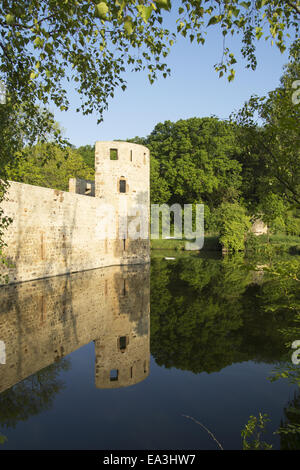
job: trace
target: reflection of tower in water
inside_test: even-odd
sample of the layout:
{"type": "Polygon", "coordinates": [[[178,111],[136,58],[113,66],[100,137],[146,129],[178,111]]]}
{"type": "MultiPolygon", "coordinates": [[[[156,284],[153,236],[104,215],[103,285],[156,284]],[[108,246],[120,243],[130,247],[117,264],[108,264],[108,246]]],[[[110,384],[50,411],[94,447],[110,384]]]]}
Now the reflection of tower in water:
{"type": "Polygon", "coordinates": [[[96,357],[95,372],[95,377],[96,387],[101,388],[114,388],[130,386],[143,380],[148,376],[149,372],[150,345],[149,340],[149,280],[147,272],[143,267],[143,271],[138,275],[117,276],[114,283],[114,287],[117,291],[119,306],[118,310],[113,309],[108,313],[106,318],[107,322],[105,331],[95,342],[95,353],[96,357]]]}
{"type": "Polygon", "coordinates": [[[146,378],[149,373],[150,343],[149,334],[150,297],[149,278],[149,264],[132,266],[118,266],[82,272],[66,276],[57,277],[2,287],[0,289],[1,314],[0,319],[0,337],[6,348],[6,364],[0,366],[0,393],[92,341],[95,345],[95,383],[98,388],[113,388],[135,384],[146,378]]]}

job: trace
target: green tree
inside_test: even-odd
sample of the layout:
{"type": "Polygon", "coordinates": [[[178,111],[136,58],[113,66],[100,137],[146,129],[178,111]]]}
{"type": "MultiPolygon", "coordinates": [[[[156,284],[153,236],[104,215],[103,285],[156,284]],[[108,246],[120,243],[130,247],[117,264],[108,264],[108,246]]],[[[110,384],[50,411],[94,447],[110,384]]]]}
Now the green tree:
{"type": "Polygon", "coordinates": [[[87,113],[97,108],[101,115],[107,104],[108,97],[112,95],[116,86],[127,87],[121,76],[128,63],[136,71],[148,68],[150,82],[157,78],[157,72],[168,73],[168,69],[161,59],[165,57],[174,38],[163,25],[169,11],[176,9],[176,33],[204,45],[207,31],[215,27],[219,27],[223,43],[223,60],[215,67],[221,74],[228,71],[230,81],[234,76],[235,57],[226,44],[227,36],[241,33],[241,51],[249,67],[256,68],[255,42],[265,35],[283,52],[288,33],[298,36],[300,10],[299,1],[267,0],[244,1],[236,0],[222,0],[215,2],[182,0],[176,4],[170,0],[105,0],[100,2],[88,0],[66,0],[63,5],[57,0],[49,2],[42,0],[3,0],[0,9],[0,38],[1,56],[0,71],[4,75],[9,90],[22,101],[35,102],[36,97],[47,104],[50,97],[63,110],[69,105],[63,83],[65,77],[76,82],[78,90],[83,97],[82,111],[87,113]],[[135,55],[134,50],[142,49],[142,54],[135,55]]]}
{"type": "Polygon", "coordinates": [[[214,216],[219,233],[219,241],[225,250],[230,251],[240,251],[244,250],[246,237],[251,225],[249,216],[247,216],[246,211],[243,206],[237,203],[222,203],[215,212],[214,216]]]}
{"type": "MultiPolygon", "coordinates": [[[[228,122],[218,120],[215,116],[210,118],[193,118],[185,120],[180,120],[174,123],[170,121],[157,124],[151,134],[145,139],[145,143],[150,149],[153,160],[153,170],[151,174],[151,184],[154,189],[160,187],[164,194],[163,201],[172,204],[176,202],[181,204],[194,203],[205,203],[209,209],[216,207],[224,201],[232,201],[238,197],[241,180],[240,175],[241,166],[235,158],[238,151],[238,144],[235,138],[234,129],[228,122]]],[[[152,200],[156,197],[153,190],[152,200]]]]}
{"type": "Polygon", "coordinates": [[[68,191],[69,185],[69,178],[76,177],[87,179],[94,179],[94,170],[87,166],[82,158],[75,149],[69,149],[66,156],[64,151],[56,145],[51,143],[45,144],[38,144],[33,147],[28,147],[22,155],[17,164],[7,168],[7,177],[12,180],[45,187],[53,188],[65,191],[68,191]]]}
{"type": "Polygon", "coordinates": [[[76,150],[78,153],[82,158],[86,165],[94,170],[95,170],[95,146],[91,145],[85,145],[77,148],[76,150]]]}
{"type": "Polygon", "coordinates": [[[266,223],[271,230],[275,231],[285,231],[285,221],[287,212],[286,209],[286,205],[282,197],[277,194],[271,192],[267,192],[265,196],[262,196],[258,209],[261,210],[262,215],[261,216],[262,220],[266,223]]]}
{"type": "Polygon", "coordinates": [[[151,154],[150,169],[150,199],[152,204],[161,204],[166,203],[170,200],[171,196],[171,189],[165,178],[160,175],[160,167],[159,160],[152,155],[151,154]]]}
{"type": "MultiPolygon", "coordinates": [[[[240,134],[240,139],[242,148],[243,182],[252,174],[246,186],[245,198],[254,210],[264,210],[267,214],[270,201],[275,196],[268,196],[268,193],[276,194],[279,202],[279,197],[286,206],[296,210],[300,208],[300,136],[299,132],[300,110],[300,104],[293,97],[295,90],[294,86],[296,79],[300,77],[300,41],[298,40],[292,46],[290,52],[290,60],[281,79],[280,86],[271,92],[265,97],[252,97],[235,117],[238,125],[237,130],[240,134]]],[[[274,218],[277,216],[274,211],[274,218]]]]}

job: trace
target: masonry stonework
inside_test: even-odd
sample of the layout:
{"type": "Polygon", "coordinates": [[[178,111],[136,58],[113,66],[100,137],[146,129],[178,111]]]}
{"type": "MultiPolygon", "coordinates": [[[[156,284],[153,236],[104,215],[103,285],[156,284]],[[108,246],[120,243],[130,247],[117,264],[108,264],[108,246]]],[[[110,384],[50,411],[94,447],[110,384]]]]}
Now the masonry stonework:
{"type": "MultiPolygon", "coordinates": [[[[130,210],[137,204],[147,208],[143,216],[145,225],[149,226],[149,150],[144,146],[123,142],[96,142],[95,161],[95,183],[74,178],[70,180],[70,193],[11,181],[6,199],[1,205],[6,216],[11,217],[13,221],[5,232],[4,239],[6,243],[5,254],[11,266],[0,267],[0,275],[7,276],[8,283],[13,283],[113,265],[142,264],[148,263],[150,259],[150,250],[149,235],[143,239],[132,239],[127,227],[123,231],[123,238],[120,238],[120,221],[125,210],[130,210]],[[107,236],[103,236],[101,224],[108,225],[110,232],[107,236]],[[107,213],[108,204],[113,210],[115,217],[107,213]]],[[[129,216],[129,224],[141,215],[142,209],[135,214],[129,216]]]]}

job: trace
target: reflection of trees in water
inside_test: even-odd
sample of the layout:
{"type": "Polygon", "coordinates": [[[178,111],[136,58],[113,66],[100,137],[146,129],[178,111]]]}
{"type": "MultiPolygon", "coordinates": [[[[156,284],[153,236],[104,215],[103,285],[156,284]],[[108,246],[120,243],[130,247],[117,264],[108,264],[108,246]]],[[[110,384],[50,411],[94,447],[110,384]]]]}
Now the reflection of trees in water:
{"type": "Polygon", "coordinates": [[[279,329],[287,326],[293,319],[293,313],[284,307],[280,308],[276,313],[266,312],[266,307],[278,300],[273,292],[276,287],[273,280],[268,279],[264,284],[253,284],[253,273],[246,269],[239,258],[233,257],[218,261],[193,257],[181,258],[169,264],[165,260],[154,259],[152,263],[151,280],[151,352],[159,365],[193,371],[193,373],[218,371],[232,363],[250,360],[273,363],[278,361],[283,357],[286,350],[279,329]]]}
{"type": "MultiPolygon", "coordinates": [[[[283,359],[274,370],[269,380],[285,379],[291,384],[296,384],[300,387],[300,365],[293,363],[292,356],[293,351],[292,346],[293,342],[300,339],[300,265],[296,257],[296,259],[274,263],[270,270],[274,277],[272,284],[266,285],[266,290],[268,290],[268,302],[265,306],[265,310],[271,312],[272,314],[284,316],[287,310],[292,315],[294,321],[290,324],[286,323],[280,330],[281,336],[281,341],[286,345],[286,353],[283,359]]],[[[300,450],[300,393],[298,389],[293,399],[289,401],[283,412],[284,415],[279,429],[281,449],[288,450],[300,450]]]]}
{"type": "Polygon", "coordinates": [[[0,425],[4,427],[15,427],[19,421],[25,421],[34,415],[36,415],[43,411],[49,410],[53,404],[55,397],[64,387],[64,382],[58,378],[62,371],[66,371],[70,369],[70,363],[69,359],[63,359],[45,368],[29,377],[0,394],[0,425]]]}
{"type": "Polygon", "coordinates": [[[281,421],[280,426],[281,431],[280,434],[280,446],[281,450],[300,450],[300,392],[298,391],[294,393],[294,398],[288,402],[287,406],[284,409],[284,416],[281,421]],[[292,432],[297,428],[297,432],[292,432]]]}
{"type": "MultiPolygon", "coordinates": [[[[279,342],[285,346],[284,351],[268,379],[273,382],[279,379],[287,379],[290,384],[298,384],[300,387],[300,369],[298,365],[291,356],[293,344],[296,338],[300,339],[300,292],[299,288],[300,276],[300,264],[296,258],[276,260],[268,264],[263,270],[269,274],[266,282],[261,286],[260,301],[260,311],[264,312],[270,320],[269,325],[281,323],[279,342]]],[[[290,400],[283,411],[284,415],[280,426],[274,434],[279,434],[281,449],[286,450],[300,450],[300,394],[298,389],[294,395],[294,399],[290,400]]],[[[248,426],[242,431],[242,435],[254,435],[255,429],[248,426]]],[[[251,416],[248,422],[250,424],[258,421],[256,417],[251,416]]]]}

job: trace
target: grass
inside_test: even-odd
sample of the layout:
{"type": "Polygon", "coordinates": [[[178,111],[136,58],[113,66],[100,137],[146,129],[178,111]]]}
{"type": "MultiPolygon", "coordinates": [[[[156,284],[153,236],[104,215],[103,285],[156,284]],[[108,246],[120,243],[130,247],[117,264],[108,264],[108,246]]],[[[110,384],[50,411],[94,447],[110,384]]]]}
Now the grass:
{"type": "MultiPolygon", "coordinates": [[[[188,240],[184,239],[180,240],[176,239],[152,239],[151,242],[151,250],[166,250],[185,251],[185,245],[188,240]]],[[[201,251],[220,251],[220,247],[218,242],[218,238],[216,236],[208,235],[205,238],[204,245],[201,251]]]]}
{"type": "Polygon", "coordinates": [[[300,254],[300,236],[294,236],[278,233],[280,234],[270,235],[269,244],[267,235],[261,235],[257,240],[256,246],[249,249],[250,253],[254,249],[254,251],[262,253],[266,252],[281,253],[300,254]]]}
{"type": "MultiPolygon", "coordinates": [[[[264,250],[271,246],[275,251],[282,252],[289,252],[295,254],[300,254],[300,237],[283,234],[276,234],[274,235],[270,235],[269,244],[267,235],[261,235],[257,240],[259,243],[259,252],[261,248],[263,252],[264,250]]],[[[185,251],[186,239],[178,240],[180,239],[153,239],[151,242],[151,250],[166,250],[185,251]]],[[[205,237],[204,245],[201,251],[221,251],[221,248],[218,242],[218,237],[214,234],[207,234],[205,237]]]]}
{"type": "MultiPolygon", "coordinates": [[[[300,238],[299,236],[295,236],[283,234],[276,234],[270,236],[270,241],[272,244],[276,244],[277,243],[291,245],[300,244],[300,238]]],[[[267,242],[267,236],[263,235],[262,237],[265,237],[265,241],[267,242]]]]}

